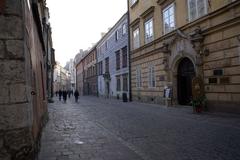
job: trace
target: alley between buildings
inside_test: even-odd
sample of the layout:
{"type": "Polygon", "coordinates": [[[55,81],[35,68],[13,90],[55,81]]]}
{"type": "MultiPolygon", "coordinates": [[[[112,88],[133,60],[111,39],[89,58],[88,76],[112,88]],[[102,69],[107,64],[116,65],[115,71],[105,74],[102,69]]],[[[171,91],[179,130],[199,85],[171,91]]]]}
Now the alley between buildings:
{"type": "Polygon", "coordinates": [[[197,160],[235,160],[240,158],[240,125],[239,127],[240,120],[238,116],[227,114],[212,114],[208,113],[198,114],[192,114],[191,107],[186,107],[176,108],[135,102],[129,103],[125,103],[112,99],[105,99],[93,97],[81,97],[79,103],[75,103],[73,98],[67,101],[67,103],[59,102],[55,97],[55,103],[49,105],[49,121],[43,132],[41,151],[39,156],[39,160],[129,160],[188,160],[192,159],[197,160]]]}

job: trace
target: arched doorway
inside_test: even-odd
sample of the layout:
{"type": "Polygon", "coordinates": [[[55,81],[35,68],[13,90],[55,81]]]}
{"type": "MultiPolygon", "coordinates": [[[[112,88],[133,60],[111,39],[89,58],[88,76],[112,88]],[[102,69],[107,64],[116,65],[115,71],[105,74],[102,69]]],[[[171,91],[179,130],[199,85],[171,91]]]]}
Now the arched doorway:
{"type": "Polygon", "coordinates": [[[178,103],[181,105],[189,105],[192,97],[192,80],[194,76],[195,78],[195,71],[194,66],[192,62],[189,58],[183,58],[180,62],[178,66],[178,71],[177,80],[178,86],[177,84],[178,92],[178,103]]]}

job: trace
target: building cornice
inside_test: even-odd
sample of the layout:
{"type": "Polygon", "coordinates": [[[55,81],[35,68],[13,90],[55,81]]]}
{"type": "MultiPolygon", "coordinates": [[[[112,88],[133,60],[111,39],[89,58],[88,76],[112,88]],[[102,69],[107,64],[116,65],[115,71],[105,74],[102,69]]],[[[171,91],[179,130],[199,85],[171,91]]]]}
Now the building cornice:
{"type": "Polygon", "coordinates": [[[138,24],[139,24],[140,20],[140,18],[138,18],[134,20],[130,25],[130,27],[132,27],[138,24]]]}
{"type": "Polygon", "coordinates": [[[155,7],[153,6],[150,7],[140,15],[141,18],[145,18],[146,17],[150,14],[154,12],[155,7]]]}

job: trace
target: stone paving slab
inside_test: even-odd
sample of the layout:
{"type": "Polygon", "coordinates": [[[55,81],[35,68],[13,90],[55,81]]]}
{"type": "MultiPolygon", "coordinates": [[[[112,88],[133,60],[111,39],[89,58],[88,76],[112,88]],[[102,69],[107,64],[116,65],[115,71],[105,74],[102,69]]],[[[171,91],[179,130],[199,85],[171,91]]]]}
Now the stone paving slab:
{"type": "Polygon", "coordinates": [[[39,160],[130,160],[235,160],[240,159],[240,115],[216,114],[205,113],[200,115],[193,113],[190,107],[168,108],[158,105],[138,103],[139,102],[125,103],[116,100],[102,99],[94,97],[81,97],[78,104],[74,103],[72,98],[65,104],[55,99],[55,104],[49,104],[49,113],[50,119],[43,133],[41,151],[39,156],[39,160]]]}

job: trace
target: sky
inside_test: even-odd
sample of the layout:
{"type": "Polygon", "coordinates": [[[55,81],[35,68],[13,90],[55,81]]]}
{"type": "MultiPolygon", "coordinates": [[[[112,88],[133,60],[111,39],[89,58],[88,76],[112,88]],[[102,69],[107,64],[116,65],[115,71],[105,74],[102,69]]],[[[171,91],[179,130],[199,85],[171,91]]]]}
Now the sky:
{"type": "Polygon", "coordinates": [[[92,44],[97,42],[100,40],[102,32],[107,32],[109,28],[113,26],[122,16],[123,14],[127,12],[127,0],[65,0],[47,0],[47,5],[50,11],[50,21],[52,29],[53,48],[55,49],[55,59],[63,66],[65,66],[66,62],[75,57],[75,56],[79,51],[81,49],[87,49],[92,46],[92,44]]]}

